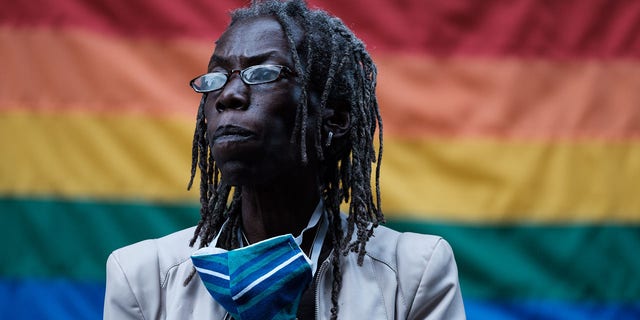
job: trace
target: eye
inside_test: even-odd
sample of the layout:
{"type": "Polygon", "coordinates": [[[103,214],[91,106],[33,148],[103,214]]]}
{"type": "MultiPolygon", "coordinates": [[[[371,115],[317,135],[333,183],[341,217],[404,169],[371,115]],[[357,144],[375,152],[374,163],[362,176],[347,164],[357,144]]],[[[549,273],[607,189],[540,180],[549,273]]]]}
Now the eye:
{"type": "Polygon", "coordinates": [[[221,72],[212,72],[200,76],[192,80],[190,84],[194,91],[201,93],[209,92],[221,89],[226,83],[228,78],[226,74],[221,72]]]}
{"type": "Polygon", "coordinates": [[[246,69],[242,72],[242,76],[246,83],[251,84],[257,84],[271,82],[277,80],[279,77],[281,72],[282,66],[272,65],[256,65],[258,66],[253,66],[246,69]]]}

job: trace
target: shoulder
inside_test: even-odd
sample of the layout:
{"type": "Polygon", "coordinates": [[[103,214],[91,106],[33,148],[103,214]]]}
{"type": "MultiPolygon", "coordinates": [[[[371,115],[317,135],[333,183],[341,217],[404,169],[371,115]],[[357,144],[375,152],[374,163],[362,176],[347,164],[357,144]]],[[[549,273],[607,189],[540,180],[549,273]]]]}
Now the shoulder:
{"type": "Polygon", "coordinates": [[[118,249],[111,253],[106,264],[107,273],[104,311],[106,319],[123,319],[154,318],[150,313],[161,309],[159,304],[162,300],[163,291],[172,276],[176,274],[179,268],[186,275],[191,268],[190,255],[196,248],[189,247],[189,241],[193,235],[194,227],[170,234],[162,238],[146,240],[118,249]]]}
{"type": "Polygon", "coordinates": [[[189,260],[190,256],[197,248],[188,247],[189,242],[193,235],[195,227],[191,227],[168,235],[160,238],[141,241],[116,250],[111,255],[108,262],[115,263],[119,265],[122,270],[133,275],[139,272],[147,275],[153,269],[158,277],[155,282],[162,284],[166,281],[165,277],[171,268],[175,267],[184,262],[189,260]]]}
{"type": "Polygon", "coordinates": [[[407,309],[407,318],[464,319],[464,311],[459,284],[457,267],[452,248],[446,240],[439,236],[413,233],[409,232],[401,233],[382,226],[375,229],[374,236],[367,245],[367,255],[373,259],[382,262],[395,272],[398,288],[398,292],[401,296],[401,301],[407,309]]]}
{"type": "Polygon", "coordinates": [[[441,237],[433,235],[421,234],[409,232],[399,232],[384,226],[380,226],[376,228],[372,237],[367,244],[367,255],[374,259],[382,262],[386,264],[396,272],[400,269],[410,266],[417,268],[421,266],[426,266],[433,259],[439,259],[449,257],[453,260],[453,253],[448,243],[441,237]],[[446,256],[440,256],[442,252],[446,256]]]}

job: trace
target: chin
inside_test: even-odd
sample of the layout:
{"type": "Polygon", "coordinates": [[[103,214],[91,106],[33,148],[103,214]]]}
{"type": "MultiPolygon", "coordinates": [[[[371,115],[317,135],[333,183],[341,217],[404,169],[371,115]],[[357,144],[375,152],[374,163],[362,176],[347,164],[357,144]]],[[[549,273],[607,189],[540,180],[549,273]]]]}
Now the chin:
{"type": "Polygon", "coordinates": [[[260,178],[261,175],[255,167],[251,167],[240,161],[235,161],[231,162],[227,162],[219,166],[221,173],[221,178],[223,183],[233,186],[239,186],[255,184],[260,178]]]}
{"type": "Polygon", "coordinates": [[[221,182],[234,187],[251,186],[249,187],[260,189],[266,188],[273,189],[275,185],[285,183],[295,176],[294,172],[300,172],[296,170],[279,170],[275,168],[268,168],[248,165],[240,161],[239,161],[225,163],[219,167],[221,172],[221,182]]]}

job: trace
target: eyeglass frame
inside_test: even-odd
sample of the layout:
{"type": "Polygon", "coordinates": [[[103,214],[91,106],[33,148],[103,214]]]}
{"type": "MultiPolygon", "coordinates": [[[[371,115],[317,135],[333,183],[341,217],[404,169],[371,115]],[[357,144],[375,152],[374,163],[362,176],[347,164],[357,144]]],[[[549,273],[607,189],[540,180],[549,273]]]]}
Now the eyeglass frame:
{"type": "Polygon", "coordinates": [[[288,67],[283,65],[267,64],[260,64],[258,65],[253,65],[243,69],[232,69],[227,73],[218,71],[214,72],[209,72],[198,76],[194,78],[189,82],[189,86],[197,93],[207,93],[217,91],[223,89],[228,82],[231,77],[234,73],[238,73],[242,82],[247,85],[253,85],[269,83],[277,81],[288,75],[296,76],[296,73],[288,67]],[[263,82],[250,82],[245,79],[244,74],[247,70],[256,68],[259,67],[278,67],[279,71],[278,75],[275,79],[263,82]],[[210,74],[221,74],[226,76],[226,80],[220,88],[212,90],[205,91],[203,90],[199,90],[194,87],[194,82],[199,79],[210,74]]]}

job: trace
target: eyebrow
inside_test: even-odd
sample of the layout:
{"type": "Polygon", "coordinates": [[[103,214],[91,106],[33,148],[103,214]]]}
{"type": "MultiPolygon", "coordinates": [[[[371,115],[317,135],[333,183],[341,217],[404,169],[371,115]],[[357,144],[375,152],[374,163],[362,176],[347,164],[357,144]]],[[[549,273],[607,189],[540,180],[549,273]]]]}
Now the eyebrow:
{"type": "MultiPolygon", "coordinates": [[[[241,56],[240,59],[241,64],[246,65],[254,65],[259,64],[270,58],[280,58],[284,61],[281,62],[284,63],[286,58],[281,55],[281,51],[277,50],[270,50],[255,55],[249,56],[241,56]]],[[[208,68],[210,69],[214,66],[227,66],[231,64],[230,59],[219,55],[213,54],[209,62],[208,68]]]]}

